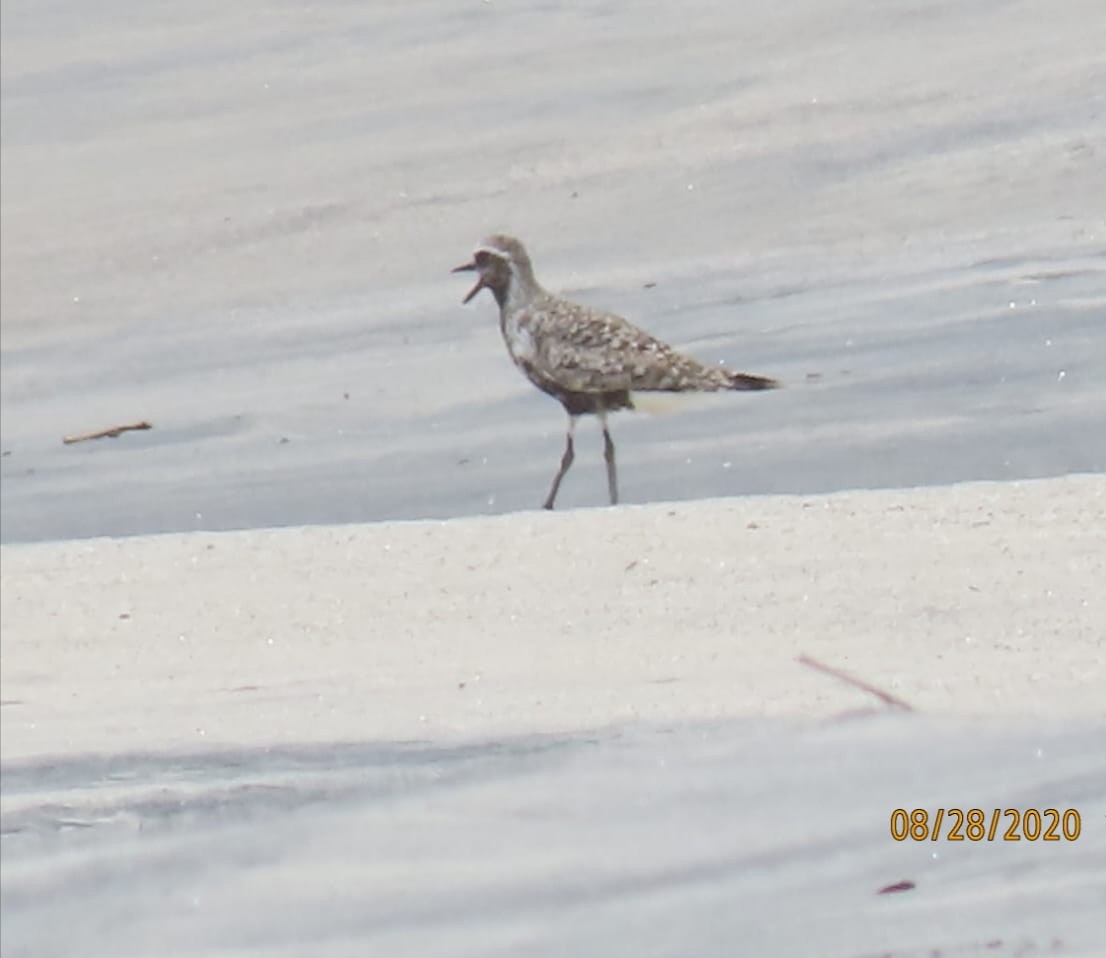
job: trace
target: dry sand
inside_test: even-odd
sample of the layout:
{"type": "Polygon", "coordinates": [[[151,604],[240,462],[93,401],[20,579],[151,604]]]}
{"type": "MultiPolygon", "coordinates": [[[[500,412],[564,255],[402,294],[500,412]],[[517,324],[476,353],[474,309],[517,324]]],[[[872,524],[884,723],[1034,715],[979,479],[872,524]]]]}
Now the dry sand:
{"type": "Polygon", "coordinates": [[[1106,630],[1106,478],[1094,477],[923,490],[863,492],[811,498],[771,497],[447,521],[188,535],[5,547],[3,554],[4,692],[3,752],[6,760],[78,753],[263,744],[428,738],[442,741],[594,728],[640,719],[652,722],[758,716],[821,716],[877,703],[795,663],[802,653],[855,672],[929,713],[1021,716],[1102,716],[1106,630]]]}
{"type": "MultiPolygon", "coordinates": [[[[1106,422],[1106,137],[1100,3],[641,3],[187,4],[5,2],[0,10],[2,297],[0,948],[5,956],[288,955],[1097,955],[1106,952],[1106,720],[1103,707],[1106,422]],[[526,238],[548,286],[629,315],[697,356],[780,377],[789,389],[675,418],[617,420],[626,508],[533,514],[560,450],[561,413],[522,382],[504,358],[487,301],[462,312],[452,267],[493,228],[526,238]],[[897,808],[1079,809],[1084,833],[1072,842],[893,842],[887,824],[897,808]],[[906,714],[796,662],[802,653],[856,674],[913,704],[906,714]],[[141,418],[150,432],[68,447],[60,437],[141,418]]],[[[594,505],[603,489],[596,448],[584,449],[562,495],[565,506],[594,505]]]]}

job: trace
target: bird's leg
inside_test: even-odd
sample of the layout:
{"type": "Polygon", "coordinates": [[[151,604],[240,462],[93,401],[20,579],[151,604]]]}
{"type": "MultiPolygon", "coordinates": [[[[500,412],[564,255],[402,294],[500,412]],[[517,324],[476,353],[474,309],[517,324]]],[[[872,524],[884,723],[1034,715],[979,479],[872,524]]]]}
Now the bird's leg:
{"type": "Polygon", "coordinates": [[[574,433],[577,416],[570,415],[566,438],[566,444],[559,468],[554,478],[551,488],[542,507],[547,510],[552,510],[561,482],[574,460],[574,433]]]}
{"type": "Polygon", "coordinates": [[[604,441],[604,455],[607,471],[608,486],[611,505],[618,505],[618,491],[617,474],[614,443],[610,435],[605,414],[601,413],[600,418],[604,441]]]}

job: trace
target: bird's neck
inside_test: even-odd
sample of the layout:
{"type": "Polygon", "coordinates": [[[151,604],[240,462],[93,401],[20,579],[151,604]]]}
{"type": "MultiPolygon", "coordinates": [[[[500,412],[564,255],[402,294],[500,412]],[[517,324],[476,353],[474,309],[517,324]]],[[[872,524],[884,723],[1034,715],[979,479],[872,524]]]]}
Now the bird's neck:
{"type": "Polygon", "coordinates": [[[506,314],[523,309],[545,293],[532,277],[525,277],[513,276],[505,286],[493,289],[495,297],[502,313],[506,314]]]}

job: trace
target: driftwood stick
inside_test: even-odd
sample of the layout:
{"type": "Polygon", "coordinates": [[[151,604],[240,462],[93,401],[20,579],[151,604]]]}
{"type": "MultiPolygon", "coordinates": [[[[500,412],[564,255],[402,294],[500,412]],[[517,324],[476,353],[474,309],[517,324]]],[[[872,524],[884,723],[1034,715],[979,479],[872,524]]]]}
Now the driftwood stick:
{"type": "Polygon", "coordinates": [[[149,430],[153,426],[148,422],[142,421],[136,423],[121,425],[85,434],[63,437],[62,442],[66,444],[70,444],[103,438],[114,438],[128,431],[136,431],[149,430]]]}
{"type": "Polygon", "coordinates": [[[907,711],[914,711],[911,705],[901,699],[866,682],[840,670],[824,664],[806,655],[800,655],[798,659],[800,663],[836,678],[845,683],[875,696],[891,707],[907,711]]]}

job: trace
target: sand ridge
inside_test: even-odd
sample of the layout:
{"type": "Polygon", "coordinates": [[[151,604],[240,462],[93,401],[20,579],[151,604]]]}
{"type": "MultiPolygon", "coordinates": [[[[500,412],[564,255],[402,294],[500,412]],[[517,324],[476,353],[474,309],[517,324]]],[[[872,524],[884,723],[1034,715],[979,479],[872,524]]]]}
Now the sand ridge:
{"type": "Polygon", "coordinates": [[[795,664],[802,653],[856,673],[929,713],[1032,715],[1101,714],[1106,611],[1103,591],[1106,478],[1076,475],[1060,479],[902,491],[866,491],[819,497],[767,497],[454,520],[183,535],[3,547],[3,749],[6,761],[63,750],[92,751],[358,739],[456,738],[578,729],[628,721],[779,715],[810,717],[879,703],[795,664]]]}

